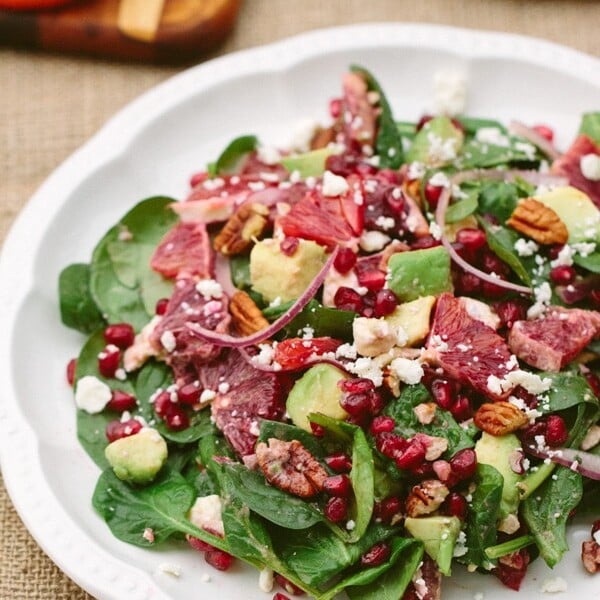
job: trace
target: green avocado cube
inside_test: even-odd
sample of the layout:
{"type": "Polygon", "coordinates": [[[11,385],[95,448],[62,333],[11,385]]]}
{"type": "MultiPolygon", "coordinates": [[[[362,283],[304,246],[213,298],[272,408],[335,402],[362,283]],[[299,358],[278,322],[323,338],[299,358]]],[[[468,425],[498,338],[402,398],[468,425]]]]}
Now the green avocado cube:
{"type": "Polygon", "coordinates": [[[402,302],[406,302],[429,295],[435,296],[447,291],[452,291],[451,266],[450,256],[442,246],[393,254],[388,263],[389,275],[388,286],[402,302]]]}
{"type": "Polygon", "coordinates": [[[463,145],[464,135],[462,131],[456,127],[448,117],[440,116],[432,119],[425,124],[417,134],[406,156],[407,163],[416,162],[422,163],[429,167],[440,167],[451,163],[457,156],[463,145]]]}
{"type": "Polygon", "coordinates": [[[329,156],[335,153],[334,149],[327,147],[300,154],[286,156],[281,159],[282,164],[290,173],[297,171],[302,179],[309,177],[317,177],[322,176],[325,170],[326,161],[329,156]]]}

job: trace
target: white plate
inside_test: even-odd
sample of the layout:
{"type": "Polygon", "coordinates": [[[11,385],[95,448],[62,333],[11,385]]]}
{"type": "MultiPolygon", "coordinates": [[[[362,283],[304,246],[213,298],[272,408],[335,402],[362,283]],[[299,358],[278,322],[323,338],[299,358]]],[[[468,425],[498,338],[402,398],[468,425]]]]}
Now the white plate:
{"type": "MultiPolygon", "coordinates": [[[[239,566],[226,575],[212,570],[196,552],[169,548],[149,552],[117,541],[92,509],[90,500],[98,471],[77,443],[73,399],[64,379],[64,367],[83,342],[81,336],[61,326],[57,304],[57,278],[61,268],[72,261],[88,261],[93,246],[106,229],[139,199],[155,194],[184,195],[189,175],[204,166],[236,134],[254,132],[269,143],[284,143],[290,138],[290,126],[306,116],[324,119],[328,99],[340,92],[340,76],[351,62],[369,67],[382,83],[399,119],[415,119],[430,106],[433,73],[448,69],[465,71],[469,80],[468,114],[553,124],[559,132],[559,146],[574,136],[581,112],[600,109],[600,62],[586,55],[539,40],[498,33],[486,33],[426,25],[374,24],[312,32],[280,43],[227,56],[192,69],[151,90],[119,113],[91,140],[51,175],[23,210],[6,241],[0,265],[0,395],[0,447],[4,480],[20,516],[41,546],[62,569],[87,591],[102,599],[231,598],[264,599],[269,597],[257,589],[257,573],[239,566]],[[157,570],[164,561],[182,566],[182,576],[177,580],[157,570]],[[200,581],[204,573],[211,573],[211,583],[200,581]]],[[[583,572],[577,552],[590,526],[571,527],[568,540],[573,549],[553,573],[536,560],[518,597],[532,599],[548,597],[538,591],[545,578],[561,575],[570,583],[567,597],[600,598],[598,583],[583,572]]],[[[497,600],[511,594],[493,578],[460,574],[445,583],[444,600],[460,600],[484,591],[486,600],[497,600]]]]}

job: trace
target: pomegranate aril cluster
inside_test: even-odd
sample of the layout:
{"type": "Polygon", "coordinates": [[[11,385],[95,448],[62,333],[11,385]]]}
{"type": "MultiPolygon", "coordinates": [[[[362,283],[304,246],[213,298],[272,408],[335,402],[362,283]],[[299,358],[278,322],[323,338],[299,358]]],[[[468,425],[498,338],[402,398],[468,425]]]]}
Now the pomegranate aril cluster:
{"type": "Polygon", "coordinates": [[[352,421],[362,425],[364,420],[369,419],[379,413],[383,407],[383,401],[372,380],[365,378],[355,378],[340,381],[339,386],[343,393],[340,402],[341,407],[350,415],[352,421]]]}
{"type": "Polygon", "coordinates": [[[235,559],[231,554],[216,548],[210,544],[203,541],[197,538],[187,535],[186,538],[191,547],[198,551],[203,552],[205,560],[207,563],[216,569],[222,571],[227,571],[233,563],[235,559]]]}
{"type": "Polygon", "coordinates": [[[133,435],[141,431],[143,426],[137,419],[130,419],[122,422],[118,420],[115,420],[108,423],[105,431],[105,435],[110,443],[119,439],[133,435]]]}

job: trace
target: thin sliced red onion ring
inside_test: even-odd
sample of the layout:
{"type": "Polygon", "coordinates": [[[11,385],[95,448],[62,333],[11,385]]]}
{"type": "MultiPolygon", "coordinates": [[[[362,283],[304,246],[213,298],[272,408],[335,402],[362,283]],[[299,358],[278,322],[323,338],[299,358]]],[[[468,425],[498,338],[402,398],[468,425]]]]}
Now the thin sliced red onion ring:
{"type": "Polygon", "coordinates": [[[276,373],[294,372],[308,368],[317,364],[327,363],[340,369],[347,372],[345,364],[333,358],[318,355],[299,366],[291,367],[283,367],[275,362],[269,365],[261,364],[254,360],[255,356],[251,355],[244,347],[238,349],[238,350],[246,362],[256,369],[263,372],[276,373]]]}
{"type": "Polygon", "coordinates": [[[552,143],[542,136],[535,130],[518,121],[512,121],[509,125],[509,131],[515,135],[524,138],[543,152],[548,157],[553,160],[560,158],[561,154],[552,143]]]}
{"type": "Polygon", "coordinates": [[[230,260],[219,252],[217,252],[215,262],[215,277],[217,281],[221,286],[224,291],[230,298],[237,290],[231,280],[231,275],[230,260]]]}
{"type": "Polygon", "coordinates": [[[489,170],[474,170],[461,172],[450,178],[450,185],[443,190],[439,200],[435,215],[436,222],[442,232],[441,241],[454,262],[464,269],[482,280],[514,292],[531,295],[533,291],[528,287],[519,285],[495,277],[478,269],[466,261],[457,253],[444,233],[445,225],[445,214],[450,202],[453,186],[468,181],[484,179],[489,179],[502,181],[519,177],[533,184],[547,183],[562,184],[566,179],[533,171],[522,171],[516,170],[506,171],[495,169],[489,170]]]}
{"type": "Polygon", "coordinates": [[[540,450],[533,446],[527,446],[526,451],[531,454],[539,458],[548,459],[557,464],[570,468],[575,471],[588,478],[600,481],[600,456],[584,451],[567,448],[540,450]]]}
{"type": "Polygon", "coordinates": [[[336,257],[338,250],[336,247],[324,265],[307,288],[285,314],[275,321],[268,327],[251,335],[242,337],[236,337],[225,334],[221,334],[209,329],[204,328],[194,323],[187,323],[186,325],[191,332],[200,338],[217,346],[221,346],[235,348],[240,348],[251,345],[257,344],[265,340],[270,338],[294,319],[302,310],[314,296],[322,284],[336,257]]]}

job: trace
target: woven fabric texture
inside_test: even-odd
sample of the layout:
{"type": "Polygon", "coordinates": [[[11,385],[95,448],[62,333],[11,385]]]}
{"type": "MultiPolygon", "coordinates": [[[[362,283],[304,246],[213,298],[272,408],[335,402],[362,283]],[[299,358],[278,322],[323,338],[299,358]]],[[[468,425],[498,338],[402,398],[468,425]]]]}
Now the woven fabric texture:
{"type": "MultiPolygon", "coordinates": [[[[47,175],[88,138],[115,112],[133,98],[182,68],[121,63],[5,49],[0,51],[0,245],[14,219],[27,200],[47,175]]],[[[303,0],[297,3],[286,0],[246,0],[241,11],[237,28],[222,47],[213,52],[213,56],[270,42],[311,29],[358,22],[415,21],[521,33],[546,38],[600,57],[600,41],[595,24],[600,23],[600,3],[593,0],[427,0],[420,2],[401,0],[303,0]]],[[[66,577],[45,555],[25,529],[13,508],[0,478],[0,600],[79,600],[91,598],[66,577]]]]}

